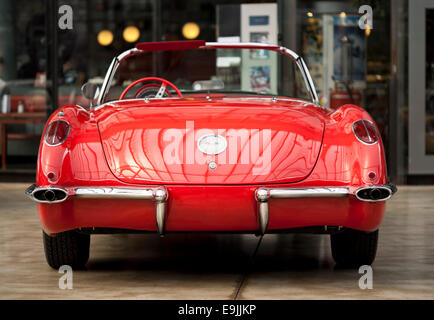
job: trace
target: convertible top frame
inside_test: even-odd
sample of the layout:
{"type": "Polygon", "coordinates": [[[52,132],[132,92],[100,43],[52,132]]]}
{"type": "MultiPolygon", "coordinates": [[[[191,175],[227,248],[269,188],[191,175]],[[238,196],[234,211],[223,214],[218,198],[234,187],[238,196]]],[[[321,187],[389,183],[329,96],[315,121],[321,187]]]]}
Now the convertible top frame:
{"type": "Polygon", "coordinates": [[[105,76],[97,102],[97,106],[103,103],[105,99],[114,75],[122,61],[132,56],[146,52],[178,50],[201,49],[263,49],[277,52],[289,57],[296,63],[303,77],[307,89],[313,103],[319,105],[319,99],[310,73],[303,59],[290,49],[280,46],[263,43],[231,43],[209,42],[198,40],[191,41],[175,41],[157,42],[141,43],[137,44],[135,48],[130,49],[122,53],[113,59],[105,76]]]}

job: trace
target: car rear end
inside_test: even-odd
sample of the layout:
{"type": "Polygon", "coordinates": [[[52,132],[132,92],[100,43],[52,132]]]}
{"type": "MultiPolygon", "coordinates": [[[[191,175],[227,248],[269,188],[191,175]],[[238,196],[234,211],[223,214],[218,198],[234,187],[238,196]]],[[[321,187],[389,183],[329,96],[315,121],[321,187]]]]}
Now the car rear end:
{"type": "MultiPolygon", "coordinates": [[[[166,233],[171,232],[243,232],[261,234],[299,229],[328,232],[348,228],[366,231],[376,230],[384,217],[385,202],[395,190],[386,184],[382,144],[368,145],[361,143],[353,131],[347,128],[348,119],[336,120],[336,112],[330,117],[327,112],[311,105],[292,102],[266,108],[266,101],[247,106],[230,103],[201,101],[201,106],[192,107],[190,102],[178,102],[176,107],[157,103],[152,107],[114,105],[101,109],[93,115],[95,122],[77,114],[83,111],[70,106],[52,117],[51,122],[60,121],[70,123],[70,128],[59,133],[70,135],[66,144],[44,142],[41,146],[37,185],[28,189],[27,194],[38,202],[39,211],[44,230],[49,234],[78,229],[112,232],[118,230],[166,233]],[[199,141],[210,132],[227,140],[226,148],[220,154],[207,154],[201,151],[199,141]],[[212,125],[208,120],[214,116],[212,125]]],[[[360,109],[339,110],[348,117],[358,119],[360,109]]]]}

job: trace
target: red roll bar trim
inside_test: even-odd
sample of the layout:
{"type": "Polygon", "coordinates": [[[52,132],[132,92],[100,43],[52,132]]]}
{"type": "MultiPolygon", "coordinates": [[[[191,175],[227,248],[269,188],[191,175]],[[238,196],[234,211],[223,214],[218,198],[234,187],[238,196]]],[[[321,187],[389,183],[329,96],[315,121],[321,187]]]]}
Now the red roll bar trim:
{"type": "Polygon", "coordinates": [[[157,51],[181,50],[196,49],[200,47],[205,46],[205,41],[199,40],[194,40],[190,41],[171,41],[159,42],[137,43],[136,48],[142,51],[148,51],[146,52],[157,51]]]}

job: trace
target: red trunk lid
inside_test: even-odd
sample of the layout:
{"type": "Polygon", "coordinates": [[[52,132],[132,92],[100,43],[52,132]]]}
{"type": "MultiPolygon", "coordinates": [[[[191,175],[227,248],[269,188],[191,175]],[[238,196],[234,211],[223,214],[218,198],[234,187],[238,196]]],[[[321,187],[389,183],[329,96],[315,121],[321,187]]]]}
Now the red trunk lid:
{"type": "Polygon", "coordinates": [[[120,180],[127,183],[142,184],[154,183],[163,184],[258,184],[299,181],[307,177],[314,167],[321,147],[324,128],[322,112],[318,107],[299,101],[275,102],[256,100],[231,100],[199,101],[185,99],[170,101],[153,101],[146,103],[142,101],[128,101],[109,104],[95,112],[105,155],[109,166],[114,175],[120,180]],[[203,150],[218,150],[225,149],[217,155],[204,154],[203,150]],[[197,147],[200,139],[201,148],[197,147]],[[215,169],[211,163],[215,162],[215,169]]]}

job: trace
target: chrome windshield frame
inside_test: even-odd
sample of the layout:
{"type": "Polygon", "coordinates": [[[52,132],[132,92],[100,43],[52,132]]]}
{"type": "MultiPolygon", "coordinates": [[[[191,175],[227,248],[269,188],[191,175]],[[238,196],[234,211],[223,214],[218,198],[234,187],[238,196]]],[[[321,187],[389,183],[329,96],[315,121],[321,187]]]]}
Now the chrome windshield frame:
{"type": "Polygon", "coordinates": [[[110,85],[117,70],[122,61],[129,57],[142,53],[144,52],[135,48],[133,48],[126,51],[125,51],[113,59],[108,69],[106,74],[98,97],[97,104],[94,108],[97,106],[102,104],[108,92],[108,88],[110,88],[110,85]]]}
{"type": "MultiPolygon", "coordinates": [[[[206,42],[204,47],[203,45],[197,49],[228,49],[232,48],[237,49],[258,49],[262,48],[280,53],[291,58],[295,62],[301,73],[307,89],[313,103],[319,106],[319,99],[311,76],[306,64],[302,58],[290,49],[280,46],[261,43],[230,43],[210,42],[206,42]]],[[[104,79],[97,102],[95,107],[104,103],[107,94],[114,76],[118,68],[122,61],[132,56],[143,53],[148,51],[140,50],[136,48],[132,48],[122,53],[113,59],[109,67],[104,79]]]]}

